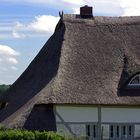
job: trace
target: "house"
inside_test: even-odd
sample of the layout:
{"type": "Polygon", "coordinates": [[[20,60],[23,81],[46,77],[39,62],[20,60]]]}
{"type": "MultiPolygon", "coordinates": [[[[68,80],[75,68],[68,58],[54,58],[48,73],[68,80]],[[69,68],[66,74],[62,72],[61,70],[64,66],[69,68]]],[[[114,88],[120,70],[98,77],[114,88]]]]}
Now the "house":
{"type": "Polygon", "coordinates": [[[79,136],[88,136],[92,140],[110,139],[121,140],[140,139],[140,17],[97,17],[92,15],[92,7],[85,6],[80,9],[80,15],[72,15],[60,14],[61,18],[57,25],[54,33],[43,47],[35,58],[24,72],[10,88],[1,98],[0,122],[9,128],[21,128],[31,130],[47,130],[63,132],[69,135],[73,134],[79,136]]]}

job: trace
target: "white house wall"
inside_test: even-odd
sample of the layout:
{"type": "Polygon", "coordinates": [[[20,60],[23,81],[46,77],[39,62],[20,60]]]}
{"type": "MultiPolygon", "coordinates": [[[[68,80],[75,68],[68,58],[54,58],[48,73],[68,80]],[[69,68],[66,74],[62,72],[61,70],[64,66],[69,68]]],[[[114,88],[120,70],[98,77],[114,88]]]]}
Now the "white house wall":
{"type": "Polygon", "coordinates": [[[135,129],[134,136],[136,138],[140,138],[140,125],[135,125],[135,129]]]}
{"type": "Polygon", "coordinates": [[[86,136],[86,129],[84,124],[67,124],[59,123],[61,124],[57,124],[57,132],[58,132],[72,136],[70,135],[75,134],[78,136],[86,136]]]}
{"type": "Polygon", "coordinates": [[[140,109],[136,108],[102,108],[101,110],[101,114],[102,122],[118,123],[136,123],[138,122],[139,124],[140,120],[140,109]]]}
{"type": "Polygon", "coordinates": [[[78,123],[79,121],[79,123],[84,122],[82,123],[89,122],[98,122],[98,111],[97,107],[91,107],[75,106],[56,106],[56,122],[74,122],[78,123]]]}
{"type": "Polygon", "coordinates": [[[104,139],[109,139],[109,125],[102,125],[103,138],[104,139]]]}
{"type": "Polygon", "coordinates": [[[121,126],[126,125],[126,126],[130,125],[134,126],[134,137],[140,139],[140,108],[135,108],[129,107],[131,108],[125,107],[107,107],[103,106],[99,108],[94,106],[78,106],[74,105],[76,106],[55,106],[56,121],[57,129],[58,132],[63,132],[68,135],[75,134],[78,136],[86,136],[86,125],[98,125],[98,128],[101,124],[101,128],[102,136],[103,140],[107,140],[110,139],[110,129],[109,131],[110,125],[115,125],[117,125],[116,124],[121,126]]]}

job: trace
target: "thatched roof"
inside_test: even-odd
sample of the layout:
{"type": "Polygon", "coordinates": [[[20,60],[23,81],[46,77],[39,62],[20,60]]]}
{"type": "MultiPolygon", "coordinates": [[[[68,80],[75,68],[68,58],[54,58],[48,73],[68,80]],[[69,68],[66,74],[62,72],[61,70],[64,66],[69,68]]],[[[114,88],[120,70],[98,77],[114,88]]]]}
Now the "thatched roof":
{"type": "Polygon", "coordinates": [[[89,19],[82,19],[78,16],[74,15],[64,15],[60,20],[53,35],[47,42],[26,70],[4,95],[0,100],[8,102],[8,106],[0,112],[0,121],[9,126],[22,126],[28,115],[35,104],[46,104],[50,103],[57,104],[93,104],[136,105],[140,105],[140,89],[127,89],[127,84],[129,80],[135,73],[140,72],[140,17],[96,17],[89,19]]]}

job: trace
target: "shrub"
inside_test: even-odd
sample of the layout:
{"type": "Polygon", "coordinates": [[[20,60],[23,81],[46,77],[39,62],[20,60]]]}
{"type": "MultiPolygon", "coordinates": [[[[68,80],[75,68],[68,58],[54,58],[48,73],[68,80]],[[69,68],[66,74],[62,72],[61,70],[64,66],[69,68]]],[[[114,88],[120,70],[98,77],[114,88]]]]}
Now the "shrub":
{"type": "Polygon", "coordinates": [[[2,130],[6,130],[5,126],[1,124],[0,125],[0,132],[2,130]]]}
{"type": "Polygon", "coordinates": [[[66,140],[66,137],[61,135],[57,133],[52,132],[48,132],[44,131],[45,132],[34,131],[18,130],[0,130],[0,140],[66,140]]]}

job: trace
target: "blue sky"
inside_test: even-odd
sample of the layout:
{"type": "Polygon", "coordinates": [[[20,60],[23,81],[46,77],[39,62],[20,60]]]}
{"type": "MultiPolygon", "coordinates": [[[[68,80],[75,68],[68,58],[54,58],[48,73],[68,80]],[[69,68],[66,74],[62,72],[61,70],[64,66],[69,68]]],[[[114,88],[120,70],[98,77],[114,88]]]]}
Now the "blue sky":
{"type": "Polygon", "coordinates": [[[93,14],[96,16],[140,16],[140,1],[138,0],[81,0],[0,0],[0,84],[12,84],[20,75],[27,67],[29,64],[37,54],[38,52],[43,46],[48,39],[53,33],[55,27],[59,19],[58,13],[63,10],[65,12],[63,13],[78,14],[79,12],[79,7],[84,5],[88,5],[93,6],[93,14]]]}

